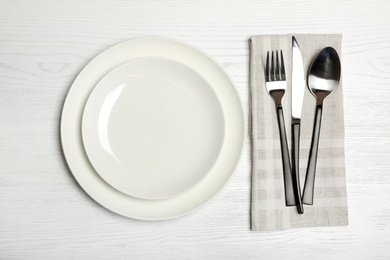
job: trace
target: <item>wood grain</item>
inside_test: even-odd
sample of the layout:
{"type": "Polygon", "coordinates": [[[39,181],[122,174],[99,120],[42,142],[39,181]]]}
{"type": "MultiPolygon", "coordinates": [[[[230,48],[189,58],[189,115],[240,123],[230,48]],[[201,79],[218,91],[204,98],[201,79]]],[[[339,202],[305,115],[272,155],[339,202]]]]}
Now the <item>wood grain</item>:
{"type": "Polygon", "coordinates": [[[390,259],[390,162],[390,111],[387,106],[390,95],[390,20],[388,16],[390,5],[386,0],[364,1],[289,1],[285,0],[261,1],[193,1],[189,0],[151,1],[96,1],[2,0],[0,4],[0,253],[0,259],[257,259],[390,259]],[[59,121],[64,98],[73,80],[88,61],[105,49],[122,41],[144,36],[161,35],[186,41],[202,49],[217,60],[231,76],[241,96],[248,116],[249,58],[248,38],[252,35],[280,33],[343,33],[343,47],[342,51],[349,216],[350,225],[346,227],[295,229],[277,232],[253,232],[249,230],[250,188],[250,145],[247,140],[243,157],[235,176],[221,194],[202,209],[182,218],[161,222],[136,221],[119,216],[101,207],[86,195],[73,178],[63,158],[59,138],[59,121]]]}

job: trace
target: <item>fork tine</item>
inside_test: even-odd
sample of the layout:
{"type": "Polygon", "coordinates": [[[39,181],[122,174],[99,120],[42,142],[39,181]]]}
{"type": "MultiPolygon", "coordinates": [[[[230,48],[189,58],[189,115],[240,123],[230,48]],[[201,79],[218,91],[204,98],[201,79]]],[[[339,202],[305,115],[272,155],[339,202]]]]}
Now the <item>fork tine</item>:
{"type": "Polygon", "coordinates": [[[274,81],[275,79],[275,71],[274,56],[274,51],[272,51],[271,54],[271,72],[270,70],[271,76],[271,81],[274,81]]]}
{"type": "Polygon", "coordinates": [[[286,80],[286,77],[284,64],[283,53],[281,49],[280,51],[281,61],[280,66],[281,80],[286,80]]]}
{"type": "Polygon", "coordinates": [[[276,55],[276,62],[275,67],[276,65],[275,72],[275,78],[276,80],[280,80],[280,69],[279,56],[278,51],[277,49],[275,53],[276,53],[275,57],[276,55]]]}
{"type": "Polygon", "coordinates": [[[265,74],[265,79],[267,82],[270,81],[270,75],[269,60],[269,51],[267,51],[266,61],[265,74]]]}

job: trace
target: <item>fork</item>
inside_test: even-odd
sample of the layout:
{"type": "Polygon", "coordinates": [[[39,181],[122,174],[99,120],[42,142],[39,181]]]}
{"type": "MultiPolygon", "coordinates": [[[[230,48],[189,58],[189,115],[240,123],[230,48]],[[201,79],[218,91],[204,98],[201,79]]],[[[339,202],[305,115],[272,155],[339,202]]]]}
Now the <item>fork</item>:
{"type": "Polygon", "coordinates": [[[276,62],[274,62],[274,51],[272,51],[271,56],[271,65],[269,58],[269,52],[267,51],[266,65],[265,70],[265,77],[266,89],[270,96],[271,96],[275,103],[278,122],[280,139],[282,162],[284,182],[285,200],[286,206],[292,206],[296,205],[295,193],[292,179],[290,159],[286,133],[284,120],[284,116],[282,104],[282,99],[285,93],[286,89],[286,75],[285,70],[282,50],[280,50],[280,63],[279,60],[279,55],[277,50],[276,53],[276,62]]]}

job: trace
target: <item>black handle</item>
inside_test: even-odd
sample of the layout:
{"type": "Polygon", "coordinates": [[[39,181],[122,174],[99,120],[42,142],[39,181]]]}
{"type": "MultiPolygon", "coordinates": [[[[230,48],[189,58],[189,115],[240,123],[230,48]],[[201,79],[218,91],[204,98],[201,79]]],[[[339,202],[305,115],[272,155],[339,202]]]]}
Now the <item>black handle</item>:
{"type": "Polygon", "coordinates": [[[301,199],[301,194],[299,176],[299,151],[300,129],[300,123],[293,123],[292,126],[292,178],[295,196],[295,199],[297,203],[297,209],[300,214],[304,214],[304,211],[301,199]]]}
{"type": "Polygon", "coordinates": [[[276,107],[277,113],[280,140],[281,150],[282,162],[283,170],[284,184],[285,200],[286,206],[292,206],[296,205],[295,195],[293,185],[291,172],[291,168],[289,152],[286,132],[284,119],[284,115],[282,107],[276,107]]]}
{"type": "Polygon", "coordinates": [[[312,137],[307,169],[304,187],[303,192],[302,200],[304,204],[313,205],[314,188],[315,178],[316,166],[318,150],[320,133],[322,113],[322,105],[317,105],[316,110],[312,137]]]}

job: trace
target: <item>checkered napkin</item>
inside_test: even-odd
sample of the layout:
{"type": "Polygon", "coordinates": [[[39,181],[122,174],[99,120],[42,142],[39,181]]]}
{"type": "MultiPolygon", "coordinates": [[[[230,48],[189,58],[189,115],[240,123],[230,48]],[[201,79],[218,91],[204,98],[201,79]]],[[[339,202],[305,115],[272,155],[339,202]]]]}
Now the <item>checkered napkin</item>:
{"type": "MultiPolygon", "coordinates": [[[[341,82],[336,92],[325,99],[324,104],[315,183],[314,200],[314,205],[304,205],[304,215],[298,214],[296,207],[285,207],[281,154],[277,117],[274,102],[265,89],[264,71],[266,51],[283,50],[285,64],[287,76],[287,90],[283,100],[283,108],[290,149],[291,147],[291,79],[292,35],[273,35],[271,36],[255,36],[250,38],[251,50],[250,85],[251,89],[252,123],[251,121],[253,157],[251,221],[253,230],[276,230],[292,228],[320,226],[340,226],[348,224],[348,216],[346,186],[344,154],[344,126],[343,103],[343,90],[341,82]]],[[[314,120],[315,104],[315,99],[306,87],[301,123],[300,158],[300,173],[301,189],[303,189],[314,120]]],[[[313,59],[322,48],[329,46],[335,48],[341,58],[341,35],[294,35],[297,40],[301,50],[306,74],[313,59]]]]}

